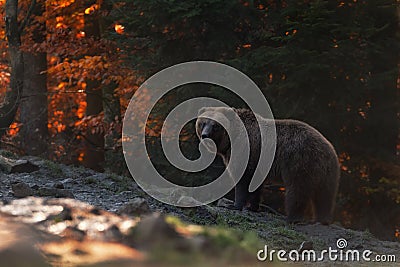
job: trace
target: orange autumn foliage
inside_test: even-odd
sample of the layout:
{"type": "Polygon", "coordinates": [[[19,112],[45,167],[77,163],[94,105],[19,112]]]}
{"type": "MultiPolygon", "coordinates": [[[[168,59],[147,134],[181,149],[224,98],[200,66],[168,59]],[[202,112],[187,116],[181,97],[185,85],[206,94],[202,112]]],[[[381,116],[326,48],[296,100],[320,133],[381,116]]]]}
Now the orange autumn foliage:
{"type": "Polygon", "coordinates": [[[115,31],[119,34],[123,34],[124,32],[125,27],[123,25],[117,24],[114,26],[115,31]]]}

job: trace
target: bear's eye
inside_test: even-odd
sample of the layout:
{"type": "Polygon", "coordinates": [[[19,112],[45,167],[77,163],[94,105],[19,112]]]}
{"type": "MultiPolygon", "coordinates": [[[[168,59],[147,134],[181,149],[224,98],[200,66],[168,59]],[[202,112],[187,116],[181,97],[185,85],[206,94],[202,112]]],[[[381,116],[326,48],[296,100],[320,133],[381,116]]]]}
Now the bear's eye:
{"type": "Polygon", "coordinates": [[[215,128],[219,130],[220,129],[223,127],[218,123],[217,122],[214,126],[215,128]]]}

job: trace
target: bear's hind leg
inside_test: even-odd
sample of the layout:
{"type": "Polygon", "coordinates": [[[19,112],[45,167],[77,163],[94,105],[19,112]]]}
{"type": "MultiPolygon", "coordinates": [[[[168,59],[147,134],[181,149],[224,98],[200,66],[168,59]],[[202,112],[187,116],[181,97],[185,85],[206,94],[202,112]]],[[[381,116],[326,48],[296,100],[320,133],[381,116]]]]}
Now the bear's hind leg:
{"type": "Polygon", "coordinates": [[[303,191],[298,188],[286,188],[285,204],[287,216],[287,222],[290,223],[295,223],[304,222],[305,220],[304,216],[307,209],[310,203],[310,198],[308,194],[308,193],[303,191]]]}
{"type": "Polygon", "coordinates": [[[333,216],[333,212],[336,194],[331,190],[333,189],[328,189],[324,190],[320,190],[316,194],[313,200],[313,202],[315,217],[316,222],[318,222],[322,224],[330,224],[332,220],[333,216]]]}

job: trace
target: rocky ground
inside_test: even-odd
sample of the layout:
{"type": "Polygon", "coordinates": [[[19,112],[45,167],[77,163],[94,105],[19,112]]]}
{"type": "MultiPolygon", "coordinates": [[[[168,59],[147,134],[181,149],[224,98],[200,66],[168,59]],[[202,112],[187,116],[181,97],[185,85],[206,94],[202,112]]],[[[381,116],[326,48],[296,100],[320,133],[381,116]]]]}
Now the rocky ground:
{"type": "MultiPolygon", "coordinates": [[[[397,266],[400,259],[400,243],[378,240],[369,233],[345,229],[335,224],[327,226],[317,224],[309,225],[287,225],[284,221],[284,217],[265,212],[246,212],[234,211],[213,205],[196,208],[178,208],[163,204],[148,196],[129,178],[109,173],[97,173],[91,170],[62,165],[38,158],[16,158],[3,150],[3,165],[0,159],[0,231],[0,266],[205,266],[259,266],[272,265],[268,258],[264,263],[257,260],[257,252],[267,244],[269,252],[273,249],[295,250],[300,253],[304,250],[312,249],[318,252],[328,248],[337,249],[339,238],[344,250],[373,251],[369,258],[374,259],[376,255],[395,255],[397,262],[390,263],[330,261],[326,259],[321,262],[299,262],[301,266],[308,265],[330,266],[336,264],[351,266],[360,265],[385,266],[397,266]]],[[[280,265],[275,253],[273,264],[280,265]]]]}

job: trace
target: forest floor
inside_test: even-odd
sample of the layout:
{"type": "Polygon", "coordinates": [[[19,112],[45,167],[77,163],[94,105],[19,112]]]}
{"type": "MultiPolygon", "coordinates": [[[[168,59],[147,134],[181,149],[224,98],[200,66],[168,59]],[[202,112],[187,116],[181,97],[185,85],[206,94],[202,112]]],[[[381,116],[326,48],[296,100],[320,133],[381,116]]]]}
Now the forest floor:
{"type": "MultiPolygon", "coordinates": [[[[161,203],[144,193],[132,179],[110,173],[98,173],[92,170],[63,165],[38,158],[24,158],[39,168],[32,172],[20,172],[0,171],[0,244],[0,266],[212,266],[253,266],[280,265],[291,263],[303,266],[307,265],[328,266],[336,265],[345,266],[398,266],[400,259],[400,242],[381,241],[368,232],[362,232],[343,228],[336,224],[327,226],[318,224],[296,225],[287,225],[282,216],[264,212],[253,212],[235,211],[213,205],[204,206],[196,208],[179,208],[161,203]],[[296,257],[296,253],[301,256],[303,250],[314,250],[318,258],[321,252],[330,248],[337,251],[331,255],[338,255],[338,259],[331,261],[326,253],[324,260],[312,262],[305,261],[293,262],[289,256],[296,257]],[[345,253],[350,250],[358,250],[361,259],[363,253],[372,261],[346,261],[345,253]],[[395,256],[397,262],[376,263],[376,255],[380,255],[381,259],[395,256]],[[262,261],[257,260],[257,252],[268,247],[267,259],[262,261]],[[288,262],[278,261],[277,250],[285,250],[288,262]],[[268,258],[272,250],[276,250],[272,259],[268,258]],[[339,256],[343,252],[342,261],[339,256]],[[371,250],[370,256],[366,251],[371,250]]],[[[13,158],[11,154],[0,151],[5,157],[13,158]]]]}

